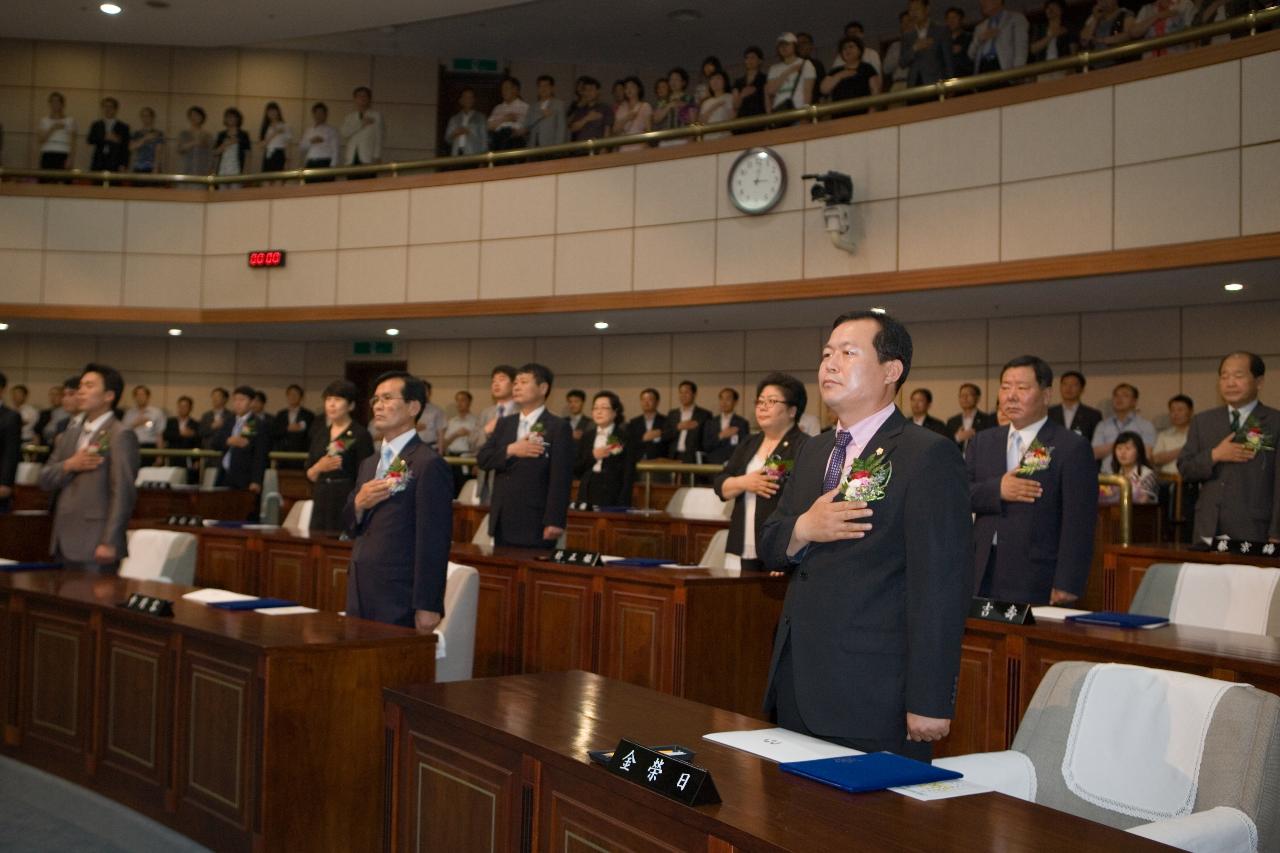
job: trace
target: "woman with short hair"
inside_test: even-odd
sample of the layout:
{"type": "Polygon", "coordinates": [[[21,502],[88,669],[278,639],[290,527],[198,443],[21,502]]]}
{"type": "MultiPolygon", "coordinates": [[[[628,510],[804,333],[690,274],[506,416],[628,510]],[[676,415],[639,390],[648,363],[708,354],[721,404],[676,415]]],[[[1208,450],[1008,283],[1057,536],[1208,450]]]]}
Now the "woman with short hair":
{"type": "Polygon", "coordinates": [[[354,383],[341,378],[330,383],[323,391],[324,418],[316,418],[311,425],[306,475],[312,486],[313,505],[310,526],[312,530],[337,531],[342,530],[342,513],[349,495],[354,488],[360,463],[373,453],[373,443],[369,431],[352,417],[358,403],[358,391],[354,383]]]}

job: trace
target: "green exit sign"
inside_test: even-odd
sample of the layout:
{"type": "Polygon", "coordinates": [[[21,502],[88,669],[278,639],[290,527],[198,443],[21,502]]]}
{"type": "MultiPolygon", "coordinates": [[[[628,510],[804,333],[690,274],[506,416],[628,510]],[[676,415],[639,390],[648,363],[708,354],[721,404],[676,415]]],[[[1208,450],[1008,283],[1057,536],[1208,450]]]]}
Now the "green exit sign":
{"type": "Polygon", "coordinates": [[[358,341],[353,343],[353,354],[358,356],[379,355],[389,355],[394,354],[394,342],[390,341],[358,341]]]}
{"type": "Polygon", "coordinates": [[[495,73],[499,72],[499,62],[495,59],[463,58],[456,58],[451,61],[451,69],[456,72],[474,72],[495,73]]]}

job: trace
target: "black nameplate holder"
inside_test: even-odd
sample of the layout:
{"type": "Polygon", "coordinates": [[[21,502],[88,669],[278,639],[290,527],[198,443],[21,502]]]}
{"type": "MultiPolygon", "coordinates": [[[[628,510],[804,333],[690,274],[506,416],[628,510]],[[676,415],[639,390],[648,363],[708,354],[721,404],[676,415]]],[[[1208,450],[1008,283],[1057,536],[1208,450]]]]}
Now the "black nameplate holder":
{"type": "Polygon", "coordinates": [[[968,617],[983,620],[1005,624],[1032,625],[1036,624],[1031,604],[1001,601],[975,596],[972,601],[968,617]]]}
{"type": "Polygon", "coordinates": [[[569,510],[589,512],[595,510],[595,506],[585,501],[576,501],[569,504],[569,510]]]}
{"type": "Polygon", "coordinates": [[[566,549],[557,549],[550,557],[551,562],[559,564],[593,567],[603,565],[602,555],[597,552],[566,549]]]}
{"type": "Polygon", "coordinates": [[[1229,553],[1245,557],[1255,557],[1274,558],[1280,556],[1280,546],[1275,543],[1264,541],[1234,540],[1226,537],[1219,537],[1210,548],[1213,552],[1223,554],[1229,553]]]}
{"type": "Polygon", "coordinates": [[[183,526],[198,527],[203,526],[203,521],[201,517],[193,515],[179,514],[177,515],[171,515],[167,517],[166,522],[169,526],[183,526]]]}
{"type": "Polygon", "coordinates": [[[173,602],[153,596],[148,596],[133,592],[126,601],[117,605],[125,609],[167,619],[173,617],[173,602]]]}
{"type": "Polygon", "coordinates": [[[639,745],[623,737],[619,742],[607,767],[609,772],[665,797],[689,806],[721,803],[721,799],[708,770],[639,745]]]}

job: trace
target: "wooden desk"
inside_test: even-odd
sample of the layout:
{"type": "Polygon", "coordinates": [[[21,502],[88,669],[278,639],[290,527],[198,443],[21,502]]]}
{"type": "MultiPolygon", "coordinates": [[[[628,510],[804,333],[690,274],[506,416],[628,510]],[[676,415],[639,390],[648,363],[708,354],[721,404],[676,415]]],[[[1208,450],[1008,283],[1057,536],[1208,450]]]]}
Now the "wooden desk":
{"type": "Polygon", "coordinates": [[[394,748],[387,816],[391,851],[591,850],[816,851],[842,850],[1031,851],[1061,850],[1122,851],[1168,850],[1162,845],[1051,809],[993,793],[924,803],[888,791],[855,795],[784,773],[766,760],[701,739],[708,732],[768,727],[759,720],[582,672],[566,672],[385,690],[388,738],[394,748]],[[670,801],[588,763],[586,750],[613,748],[622,736],[647,744],[681,743],[697,751],[696,764],[710,769],[723,803],[693,808],[670,801]]]}
{"type": "Polygon", "coordinates": [[[235,490],[223,488],[208,489],[192,489],[139,488],[132,517],[137,518],[167,517],[171,515],[194,515],[204,518],[227,520],[244,520],[256,508],[259,496],[247,490],[235,490]]]}
{"type": "Polygon", "coordinates": [[[1108,545],[1103,552],[1103,572],[1105,588],[1105,610],[1127,611],[1149,566],[1156,563],[1176,563],[1243,564],[1280,569],[1280,557],[1267,557],[1260,555],[1221,554],[1213,551],[1191,550],[1188,545],[1136,544],[1130,546],[1108,545]]]}
{"type": "Polygon", "coordinates": [[[0,513],[0,556],[22,562],[40,562],[48,559],[52,528],[52,518],[47,510],[16,509],[9,513],[0,513]]]}
{"type": "Polygon", "coordinates": [[[0,574],[0,709],[4,726],[3,752],[115,799],[217,850],[373,850],[381,834],[384,758],[380,689],[390,685],[433,681],[436,638],[402,628],[324,613],[273,617],[250,612],[231,613],[180,600],[187,587],[74,572],[48,571],[0,574]],[[158,619],[114,607],[134,591],[176,600],[174,619],[158,619]]]}

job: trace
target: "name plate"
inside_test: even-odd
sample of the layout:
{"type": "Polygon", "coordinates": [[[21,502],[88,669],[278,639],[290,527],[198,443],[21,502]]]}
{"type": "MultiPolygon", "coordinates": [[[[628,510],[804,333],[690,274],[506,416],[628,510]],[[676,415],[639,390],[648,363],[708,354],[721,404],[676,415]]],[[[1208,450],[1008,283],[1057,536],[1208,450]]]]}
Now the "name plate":
{"type": "Polygon", "coordinates": [[[1028,603],[1019,603],[999,601],[975,596],[972,601],[968,617],[1005,624],[1034,625],[1035,621],[1032,611],[1032,605],[1028,603]]]}
{"type": "Polygon", "coordinates": [[[593,505],[585,501],[577,501],[569,503],[569,509],[576,511],[583,511],[588,512],[594,509],[593,505]]]}
{"type": "Polygon", "coordinates": [[[551,556],[551,561],[559,564],[584,566],[593,567],[602,565],[603,560],[601,553],[588,551],[579,551],[567,549],[557,549],[551,556]]]}
{"type": "Polygon", "coordinates": [[[193,515],[171,515],[166,519],[166,523],[170,526],[184,526],[199,527],[203,526],[203,521],[201,517],[193,515]]]}
{"type": "Polygon", "coordinates": [[[1230,553],[1248,557],[1255,556],[1272,558],[1280,555],[1280,546],[1275,543],[1262,541],[1234,540],[1222,536],[1211,546],[1213,551],[1219,553],[1230,553]]]}
{"type": "Polygon", "coordinates": [[[689,806],[719,804],[721,800],[708,770],[640,745],[624,738],[620,740],[607,767],[610,772],[663,796],[689,806]]]}
{"type": "Polygon", "coordinates": [[[173,602],[156,597],[134,593],[129,596],[128,600],[117,605],[125,609],[158,617],[173,617],[173,602]]]}

